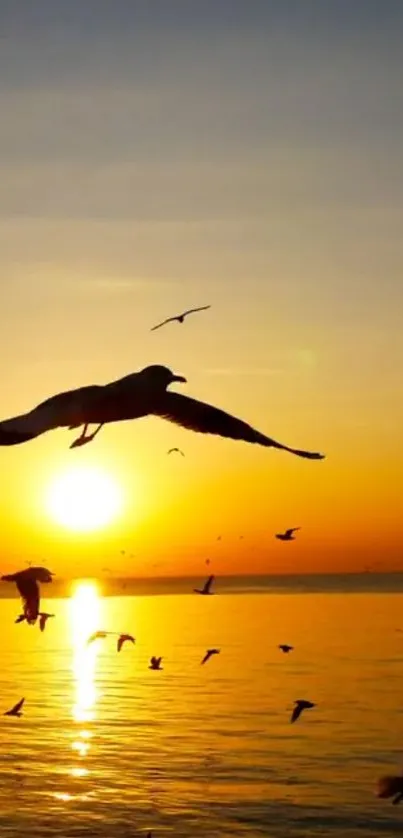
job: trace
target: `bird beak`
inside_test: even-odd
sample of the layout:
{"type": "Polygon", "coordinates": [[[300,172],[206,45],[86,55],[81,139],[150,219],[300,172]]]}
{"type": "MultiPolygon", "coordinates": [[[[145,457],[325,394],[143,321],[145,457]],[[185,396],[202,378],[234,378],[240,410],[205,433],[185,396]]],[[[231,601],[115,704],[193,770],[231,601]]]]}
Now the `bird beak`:
{"type": "Polygon", "coordinates": [[[184,383],[187,383],[187,379],[185,377],[178,375],[173,375],[172,381],[184,383]]]}

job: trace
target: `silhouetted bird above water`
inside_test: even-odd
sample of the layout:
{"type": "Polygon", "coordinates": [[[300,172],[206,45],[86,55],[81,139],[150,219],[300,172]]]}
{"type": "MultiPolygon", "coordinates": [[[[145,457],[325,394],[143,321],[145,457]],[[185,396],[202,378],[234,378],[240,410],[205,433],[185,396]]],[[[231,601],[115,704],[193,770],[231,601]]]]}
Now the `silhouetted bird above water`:
{"type": "Polygon", "coordinates": [[[214,648],[212,649],[208,649],[205,655],[201,661],[202,665],[206,663],[210,658],[211,657],[220,653],[220,649],[216,649],[214,648]]]}
{"type": "Polygon", "coordinates": [[[313,709],[316,705],[310,701],[304,700],[298,700],[294,702],[295,706],[292,712],[291,719],[290,718],[291,723],[294,723],[305,709],[313,709]]]}
{"type": "Polygon", "coordinates": [[[12,716],[21,717],[22,715],[22,708],[26,698],[22,698],[20,701],[9,710],[4,713],[5,716],[12,716]]]}
{"type": "Polygon", "coordinates": [[[152,658],[151,656],[150,662],[149,669],[154,670],[160,670],[162,669],[161,664],[162,661],[162,657],[157,657],[153,656],[152,658]]]}
{"type": "Polygon", "coordinates": [[[171,322],[176,322],[183,323],[186,317],[193,313],[204,311],[210,308],[212,306],[209,305],[195,308],[186,311],[180,314],[166,319],[152,328],[151,331],[154,331],[171,322]]]}
{"type": "Polygon", "coordinates": [[[294,648],[293,646],[286,644],[280,644],[278,647],[282,652],[286,654],[293,650],[294,648]]]}
{"type": "Polygon", "coordinates": [[[0,422],[0,446],[17,445],[33,439],[53,429],[64,427],[71,429],[83,426],[81,436],[73,442],[73,446],[82,445],[90,441],[104,424],[140,418],[149,415],[158,416],[192,431],[245,441],[254,444],[285,450],[298,456],[310,459],[323,459],[324,455],[308,451],[291,448],[264,435],[243,421],[213,406],[175,392],[167,391],[168,386],[175,382],[186,382],[184,377],[173,373],[164,366],[154,365],[103,386],[91,385],[58,394],[44,401],[28,413],[0,422]],[[95,434],[87,435],[88,426],[93,423],[98,424],[95,434]]]}
{"type": "Polygon", "coordinates": [[[99,639],[103,639],[107,637],[107,636],[112,633],[106,631],[100,630],[99,630],[95,632],[87,639],[87,645],[92,644],[95,640],[99,639]]]}
{"type": "Polygon", "coordinates": [[[22,571],[17,572],[13,574],[4,575],[0,578],[4,581],[15,582],[23,603],[23,614],[15,621],[18,622],[25,620],[31,625],[35,624],[39,615],[40,595],[39,583],[47,583],[52,581],[52,573],[44,567],[30,567],[22,571]]]}
{"type": "Polygon", "coordinates": [[[214,575],[209,576],[209,577],[205,583],[204,587],[201,589],[194,589],[194,592],[196,592],[203,595],[212,595],[211,587],[214,580],[214,575]]]}
{"type": "Polygon", "coordinates": [[[173,453],[178,453],[183,457],[185,456],[183,451],[180,449],[176,447],[169,449],[167,453],[169,455],[173,453]]]}
{"type": "Polygon", "coordinates": [[[128,634],[120,634],[118,638],[117,645],[117,650],[119,653],[121,649],[125,642],[130,642],[134,644],[135,643],[135,639],[132,635],[128,634]]]}
{"type": "Polygon", "coordinates": [[[293,533],[299,530],[301,528],[299,527],[296,527],[288,529],[283,533],[280,533],[275,536],[278,540],[286,541],[295,540],[293,533]]]}
{"type": "Polygon", "coordinates": [[[378,781],[378,789],[377,796],[380,798],[388,798],[393,797],[392,804],[396,805],[403,800],[403,775],[398,776],[389,775],[381,777],[378,781]]]}

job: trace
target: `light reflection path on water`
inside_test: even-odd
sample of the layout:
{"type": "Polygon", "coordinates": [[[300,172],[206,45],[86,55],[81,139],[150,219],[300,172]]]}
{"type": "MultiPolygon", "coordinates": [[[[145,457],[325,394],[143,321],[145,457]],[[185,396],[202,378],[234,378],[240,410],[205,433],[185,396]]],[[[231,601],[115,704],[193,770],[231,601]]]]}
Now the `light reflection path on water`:
{"type": "MultiPolygon", "coordinates": [[[[93,733],[91,725],[95,718],[96,701],[98,696],[95,681],[97,658],[100,644],[96,641],[88,645],[88,637],[100,628],[102,617],[102,599],[94,582],[80,582],[75,590],[70,603],[70,623],[73,646],[73,658],[72,667],[75,684],[75,693],[72,711],[73,719],[77,726],[71,746],[73,751],[81,758],[85,758],[90,750],[93,733]]],[[[81,764],[73,766],[70,773],[72,777],[79,778],[86,777],[89,773],[87,768],[81,764]]]]}

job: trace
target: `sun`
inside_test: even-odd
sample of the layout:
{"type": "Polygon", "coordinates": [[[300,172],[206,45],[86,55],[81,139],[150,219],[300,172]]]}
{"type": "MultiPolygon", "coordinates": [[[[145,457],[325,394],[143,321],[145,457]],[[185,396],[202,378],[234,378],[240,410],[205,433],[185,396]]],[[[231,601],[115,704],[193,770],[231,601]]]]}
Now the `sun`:
{"type": "Polygon", "coordinates": [[[120,488],[116,480],[109,473],[94,467],[80,467],[74,466],[55,478],[48,487],[46,498],[46,506],[48,512],[54,521],[70,530],[84,532],[104,528],[116,518],[121,510],[123,502],[120,488]]]}

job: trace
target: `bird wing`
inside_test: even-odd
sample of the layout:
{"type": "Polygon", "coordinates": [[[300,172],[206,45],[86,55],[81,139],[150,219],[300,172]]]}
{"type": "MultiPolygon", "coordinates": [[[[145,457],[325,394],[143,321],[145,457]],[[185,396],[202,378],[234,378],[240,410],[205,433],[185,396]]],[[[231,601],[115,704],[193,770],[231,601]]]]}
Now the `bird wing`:
{"type": "Polygon", "coordinates": [[[184,316],[184,317],[192,313],[193,313],[206,310],[212,307],[210,306],[212,305],[208,305],[206,306],[198,307],[187,310],[181,315],[184,316]]]}
{"type": "Polygon", "coordinates": [[[206,593],[209,592],[211,587],[214,580],[214,575],[211,575],[207,580],[204,586],[204,590],[206,593]]]}
{"type": "Polygon", "coordinates": [[[150,331],[152,331],[156,330],[160,328],[164,325],[168,323],[176,321],[178,318],[178,316],[175,316],[168,318],[156,325],[157,326],[152,327],[150,331]]]}
{"type": "Polygon", "coordinates": [[[210,650],[208,650],[203,658],[201,662],[201,664],[205,664],[211,656],[211,654],[212,654],[210,650]]]}
{"type": "Polygon", "coordinates": [[[40,593],[38,582],[34,578],[25,576],[23,571],[22,573],[17,575],[16,582],[17,587],[23,602],[23,606],[24,614],[28,620],[32,620],[36,619],[39,611],[40,593]]]}
{"type": "Polygon", "coordinates": [[[124,642],[125,642],[125,638],[122,636],[121,635],[118,639],[117,644],[117,650],[119,653],[121,649],[124,642]]]}
{"type": "Polygon", "coordinates": [[[291,719],[291,723],[293,723],[298,719],[302,712],[303,708],[302,706],[298,704],[294,708],[292,712],[291,719]]]}
{"type": "Polygon", "coordinates": [[[292,448],[277,442],[259,432],[243,421],[213,406],[175,392],[165,391],[157,400],[151,413],[193,431],[203,433],[216,435],[262,445],[266,447],[273,447],[285,450],[302,457],[312,459],[322,459],[324,455],[292,448]]]}
{"type": "Polygon", "coordinates": [[[77,426],[84,423],[86,409],[95,397],[103,391],[102,387],[94,385],[80,388],[58,394],[46,400],[29,412],[0,422],[0,446],[14,445],[28,441],[48,431],[60,427],[77,426]]]}
{"type": "Polygon", "coordinates": [[[301,527],[294,527],[294,528],[287,529],[285,534],[289,536],[290,535],[291,535],[295,532],[301,529],[299,528],[301,527]]]}
{"type": "Polygon", "coordinates": [[[20,712],[25,701],[25,698],[22,698],[17,704],[12,707],[10,712],[11,712],[14,714],[20,712]]]}

